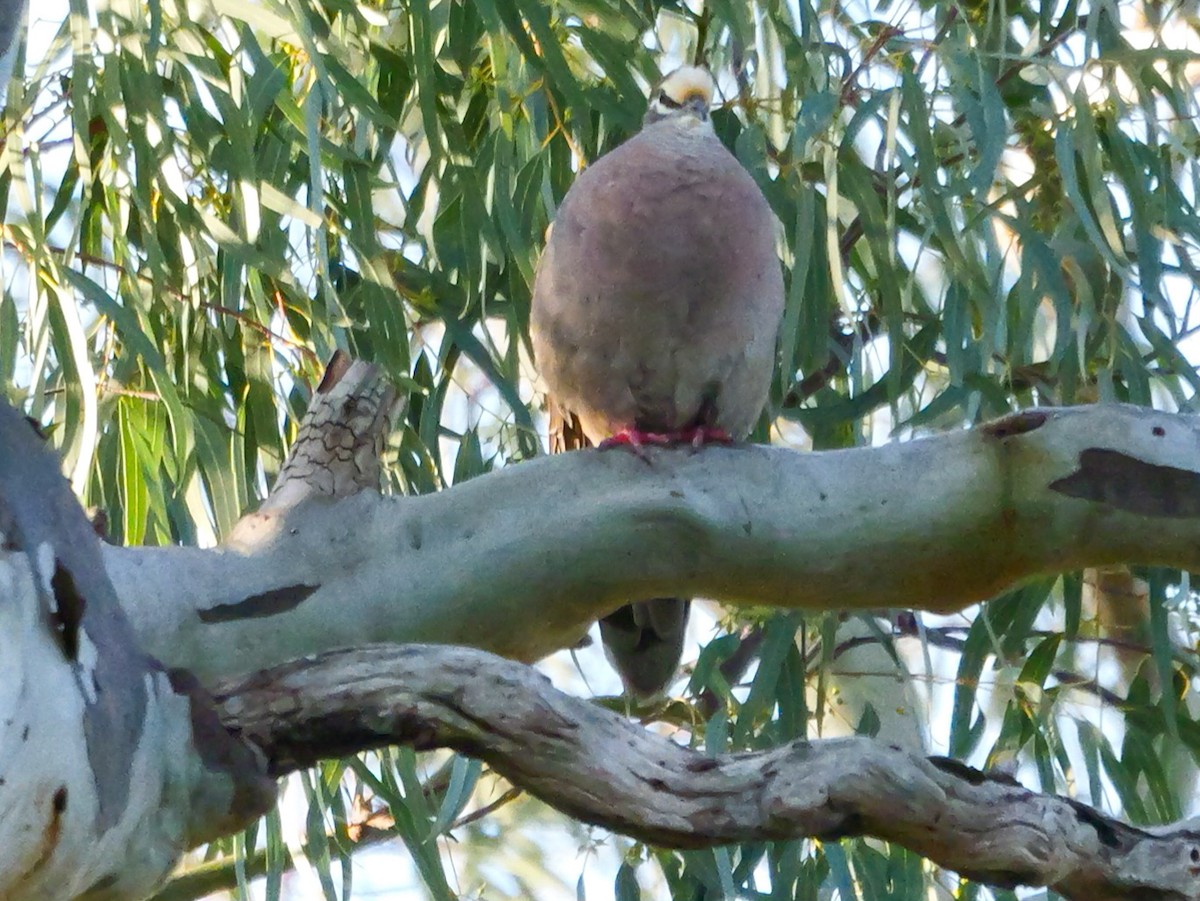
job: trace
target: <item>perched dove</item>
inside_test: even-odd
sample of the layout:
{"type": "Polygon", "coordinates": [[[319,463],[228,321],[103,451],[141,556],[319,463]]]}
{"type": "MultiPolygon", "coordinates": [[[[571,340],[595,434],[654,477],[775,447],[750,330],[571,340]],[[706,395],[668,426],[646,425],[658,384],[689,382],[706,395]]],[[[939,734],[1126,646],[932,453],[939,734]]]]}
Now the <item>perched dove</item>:
{"type": "MultiPolygon", "coordinates": [[[[708,115],[715,85],[707,71],[686,66],[670,73],[653,93],[641,132],[582,172],[562,201],[538,269],[533,294],[531,328],[536,361],[552,395],[552,451],[595,443],[640,445],[739,439],[748,434],[764,406],[774,365],[777,335],[783,307],[783,288],[772,214],[758,186],[715,135],[708,115]]],[[[678,669],[690,601],[670,598],[639,602],[620,609],[601,621],[601,637],[628,693],[647,699],[662,692],[678,669]]]]}

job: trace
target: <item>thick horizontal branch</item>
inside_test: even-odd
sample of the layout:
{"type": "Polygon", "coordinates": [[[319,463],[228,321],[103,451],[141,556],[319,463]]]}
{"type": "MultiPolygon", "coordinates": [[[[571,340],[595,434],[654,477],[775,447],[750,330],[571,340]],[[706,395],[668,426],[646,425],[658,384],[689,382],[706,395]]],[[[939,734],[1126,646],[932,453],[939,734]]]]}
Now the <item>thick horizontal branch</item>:
{"type": "Polygon", "coordinates": [[[571,816],[663,847],[698,848],[737,842],[868,835],[896,842],[968,877],[1000,886],[1046,885],[1077,899],[1200,899],[1200,833],[1180,827],[1155,834],[1125,825],[1081,804],[1029,791],[1008,777],[989,775],[943,758],[924,758],[861,738],[817,742],[797,741],[772,751],[712,756],[684,748],[596,705],[564,695],[528,667],[473,649],[425,646],[373,646],[289,664],[217,690],[218,707],[225,724],[262,749],[276,775],[355,751],[396,743],[423,749],[448,747],[483,760],[514,783],[571,816]]]}
{"type": "Polygon", "coordinates": [[[809,454],[758,446],[650,451],[649,463],[623,450],[579,452],[515,465],[434,495],[387,499],[368,492],[335,501],[318,500],[244,519],[232,544],[217,550],[106,548],[108,570],[143,646],[171,665],[191,669],[205,682],[314,653],[382,641],[450,643],[477,647],[525,661],[574,644],[593,620],[632,599],[674,595],[703,596],[728,603],[814,608],[907,607],[949,612],[986,599],[1028,577],[1118,562],[1200,568],[1200,428],[1195,417],[1111,405],[1027,412],[982,427],[884,447],[809,454]]]}

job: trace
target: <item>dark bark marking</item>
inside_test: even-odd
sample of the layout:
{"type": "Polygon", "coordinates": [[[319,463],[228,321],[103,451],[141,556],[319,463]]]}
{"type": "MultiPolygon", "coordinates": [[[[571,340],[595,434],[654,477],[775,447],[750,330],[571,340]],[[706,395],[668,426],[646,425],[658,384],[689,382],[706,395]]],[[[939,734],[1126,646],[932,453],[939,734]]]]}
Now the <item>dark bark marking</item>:
{"type": "MultiPolygon", "coordinates": [[[[143,732],[148,690],[143,675],[152,669],[118,603],[102,559],[99,541],[63,476],[58,461],[28,427],[22,415],[0,400],[0,527],[14,550],[26,552],[37,575],[38,598],[46,613],[45,630],[60,647],[66,664],[71,665],[81,694],[95,695],[84,707],[81,724],[97,801],[93,827],[103,832],[118,822],[127,809],[131,776],[128,764],[143,732]],[[98,653],[93,665],[83,670],[75,666],[84,628],[98,653]],[[53,560],[43,568],[38,559],[42,554],[53,560]]],[[[29,741],[30,727],[22,726],[19,740],[29,741]]]]}
{"type": "Polygon", "coordinates": [[[1048,420],[1048,413],[1036,410],[1019,412],[985,424],[979,428],[984,435],[996,439],[1003,439],[1031,432],[1042,426],[1048,420]]]}
{"type": "Polygon", "coordinates": [[[198,612],[199,619],[205,623],[215,623],[273,616],[294,609],[319,589],[321,585],[310,585],[301,583],[274,589],[253,595],[234,603],[217,605],[198,612]]]}
{"type": "Polygon", "coordinates": [[[188,699],[194,750],[209,771],[227,773],[233,785],[233,793],[228,807],[214,825],[212,837],[220,836],[232,829],[239,829],[274,806],[276,795],[275,781],[267,775],[265,764],[240,737],[231,733],[220,720],[210,695],[190,671],[176,668],[165,671],[173,692],[188,699]]]}
{"type": "Polygon", "coordinates": [[[1075,811],[1076,815],[1080,821],[1086,823],[1095,830],[1098,841],[1106,847],[1125,850],[1133,846],[1133,842],[1122,841],[1121,834],[1132,834],[1144,838],[1148,833],[1108,819],[1095,810],[1073,799],[1065,799],[1075,811]]]}
{"type": "Polygon", "coordinates": [[[50,860],[60,842],[63,824],[62,816],[66,809],[67,799],[67,791],[65,786],[59,786],[53,794],[49,820],[42,831],[39,853],[33,863],[26,872],[33,874],[45,866],[46,862],[50,860]]]}
{"type": "Polygon", "coordinates": [[[325,394],[338,384],[345,375],[353,361],[351,357],[343,351],[339,349],[334,352],[327,365],[326,369],[315,391],[320,394],[325,394]]]}
{"type": "Polygon", "coordinates": [[[55,601],[55,608],[50,617],[51,624],[58,642],[66,659],[72,661],[76,660],[79,645],[78,632],[84,613],[86,602],[79,592],[70,571],[60,561],[56,560],[55,570],[50,582],[55,601]]]}
{"type": "Polygon", "coordinates": [[[1115,450],[1100,448],[1088,448],[1080,453],[1078,468],[1073,474],[1050,483],[1049,488],[1066,496],[1103,503],[1124,511],[1146,516],[1169,518],[1190,518],[1200,516],[1200,472],[1148,463],[1115,450]]]}
{"type": "Polygon", "coordinates": [[[941,756],[929,756],[928,760],[934,767],[949,775],[962,780],[971,785],[980,785],[991,780],[991,775],[952,758],[941,756]]]}

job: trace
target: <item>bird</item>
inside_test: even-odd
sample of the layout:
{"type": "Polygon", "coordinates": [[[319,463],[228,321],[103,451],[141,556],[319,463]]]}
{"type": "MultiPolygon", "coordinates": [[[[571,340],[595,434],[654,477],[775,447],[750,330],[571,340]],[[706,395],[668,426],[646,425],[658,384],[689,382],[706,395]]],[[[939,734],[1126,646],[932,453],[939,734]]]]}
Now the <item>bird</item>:
{"type": "MultiPolygon", "coordinates": [[[[725,443],[746,438],[765,405],[775,364],[777,339],[784,303],[782,272],[775,245],[776,221],[758,185],[716,135],[710,117],[715,84],[708,70],[687,65],[671,72],[653,89],[640,132],[582,170],[560,203],[536,270],[531,305],[530,331],[535,360],[550,397],[552,451],[625,445],[642,454],[646,445],[725,443]]],[[[628,695],[644,701],[661,696],[678,671],[691,601],[659,597],[625,606],[600,620],[601,639],[628,695]]]]}

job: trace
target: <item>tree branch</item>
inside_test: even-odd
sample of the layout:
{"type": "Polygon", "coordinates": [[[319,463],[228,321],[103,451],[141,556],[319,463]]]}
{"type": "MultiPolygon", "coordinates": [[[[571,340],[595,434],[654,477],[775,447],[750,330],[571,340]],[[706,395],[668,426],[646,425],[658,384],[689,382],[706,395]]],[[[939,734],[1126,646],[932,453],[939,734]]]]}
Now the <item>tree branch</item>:
{"type": "Polygon", "coordinates": [[[576,643],[593,620],[633,598],[680,594],[739,604],[818,609],[904,607],[950,612],[984,600],[1029,577],[1115,562],[1200,568],[1200,425],[1194,417],[1109,405],[1026,412],[971,430],[875,448],[805,454],[760,446],[650,451],[650,464],[622,450],[580,452],[521,463],[428,497],[384,498],[370,492],[258,514],[236,541],[218,550],[105,548],[107,568],[140,641],[160,659],[194,671],[204,683],[335,648],[385,641],[461,644],[527,662],[576,643]]]}
{"type": "Polygon", "coordinates": [[[398,743],[424,750],[445,746],[484,760],[510,781],[571,816],[663,847],[696,848],[750,841],[871,836],[896,842],[968,877],[1000,886],[1049,885],[1069,899],[1200,899],[1200,832],[1182,825],[1155,833],[1125,825],[1075,801],[1032,793],[1007,776],[986,774],[945,758],[924,758],[862,738],[818,742],[796,741],[772,751],[711,756],[678,745],[596,705],[561,694],[533,669],[469,648],[375,645],[290,664],[217,689],[218,706],[226,726],[263,749],[276,776],[358,750],[398,743]]]}
{"type": "Polygon", "coordinates": [[[245,827],[269,809],[275,799],[275,784],[262,773],[262,760],[218,724],[209,698],[187,673],[166,671],[138,648],[103,570],[96,537],[57,465],[19,413],[0,401],[0,897],[8,901],[53,898],[110,899],[142,897],[166,875],[183,850],[245,827]]]}

